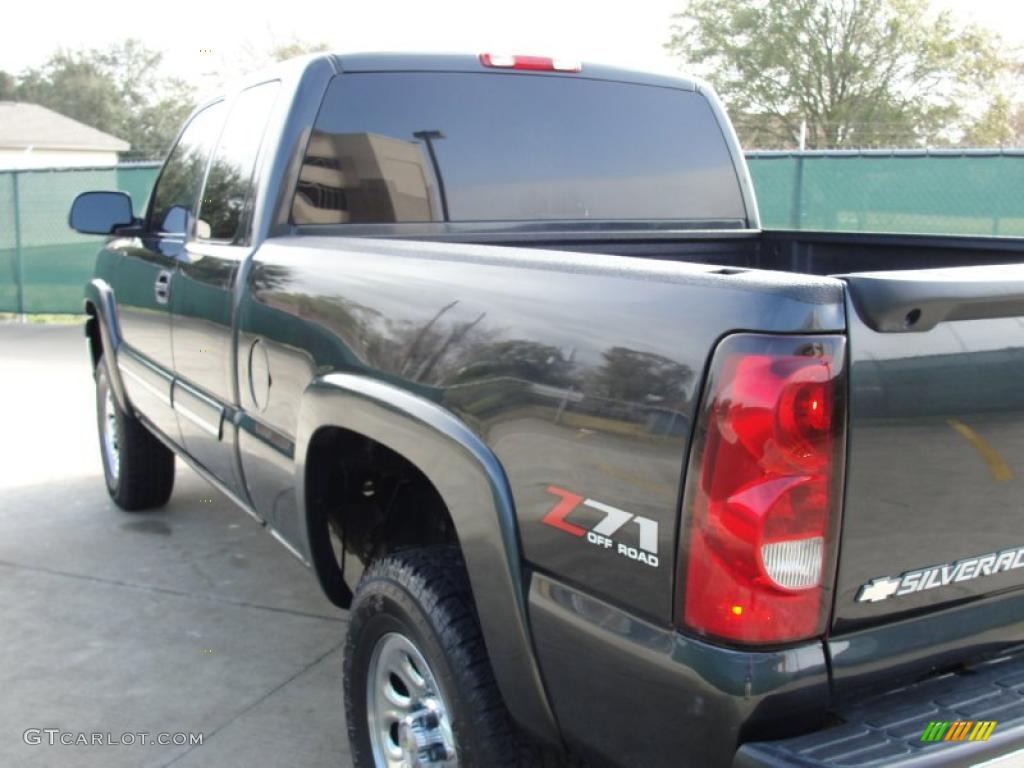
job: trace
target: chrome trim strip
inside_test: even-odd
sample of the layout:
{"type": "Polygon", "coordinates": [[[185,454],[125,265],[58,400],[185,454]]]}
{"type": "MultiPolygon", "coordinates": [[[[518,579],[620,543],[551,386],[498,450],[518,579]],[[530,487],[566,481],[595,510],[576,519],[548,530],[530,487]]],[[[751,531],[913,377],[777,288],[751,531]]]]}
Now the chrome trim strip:
{"type": "Polygon", "coordinates": [[[169,407],[172,406],[171,398],[168,393],[161,392],[160,390],[137,373],[126,367],[118,360],[118,368],[121,374],[131,379],[144,389],[157,398],[160,402],[169,407]]]}
{"type": "Polygon", "coordinates": [[[162,432],[152,423],[143,416],[142,420],[155,436],[201,477],[212,485],[253,519],[262,527],[270,531],[273,537],[284,544],[288,551],[295,555],[304,566],[309,567],[309,562],[281,537],[245,500],[206,470],[204,466],[187,454],[181,446],[162,432]]]}
{"type": "Polygon", "coordinates": [[[172,440],[168,437],[143,415],[142,420],[154,435],[158,439],[170,449],[184,462],[199,475],[227,497],[257,522],[261,527],[268,527],[266,521],[243,499],[219,480],[188,454],[181,445],[172,440]]]}
{"type": "Polygon", "coordinates": [[[174,387],[183,391],[190,396],[213,409],[223,413],[224,409],[220,402],[190,385],[183,380],[179,378],[175,380],[174,387]]]}
{"type": "Polygon", "coordinates": [[[200,429],[218,440],[222,439],[222,431],[225,414],[225,409],[220,403],[190,386],[179,379],[175,379],[172,391],[172,408],[200,429]],[[206,406],[216,414],[217,422],[213,423],[181,402],[180,393],[192,398],[202,406],[206,406]]]}
{"type": "Polygon", "coordinates": [[[143,415],[142,419],[157,438],[175,453],[183,461],[201,477],[213,486],[264,528],[306,567],[311,567],[311,563],[275,529],[264,519],[263,520],[251,505],[219,480],[188,454],[183,447],[169,438],[147,419],[143,415]]]}
{"type": "Polygon", "coordinates": [[[294,556],[305,565],[309,566],[310,564],[294,546],[290,543],[275,529],[268,524],[266,527],[272,536],[280,543],[294,556]]]}
{"type": "Polygon", "coordinates": [[[221,440],[221,434],[220,425],[214,426],[193,411],[176,401],[173,404],[173,409],[203,431],[210,435],[218,440],[221,440]]]}
{"type": "Polygon", "coordinates": [[[162,442],[201,477],[215,487],[222,494],[263,527],[270,531],[270,536],[282,543],[304,566],[310,567],[309,561],[265,520],[261,517],[250,504],[214,476],[201,464],[186,453],[183,447],[162,432],[149,420],[143,416],[142,420],[147,428],[151,430],[156,438],[162,442]]]}

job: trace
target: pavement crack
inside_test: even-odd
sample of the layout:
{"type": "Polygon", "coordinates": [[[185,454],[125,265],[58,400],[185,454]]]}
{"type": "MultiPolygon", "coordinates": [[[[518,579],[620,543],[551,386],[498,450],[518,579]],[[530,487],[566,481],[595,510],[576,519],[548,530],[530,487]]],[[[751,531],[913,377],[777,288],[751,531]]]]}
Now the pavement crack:
{"type": "Polygon", "coordinates": [[[43,573],[50,575],[130,589],[138,591],[204,600],[220,604],[303,617],[343,623],[347,618],[340,616],[333,616],[285,608],[263,605],[246,601],[233,600],[209,594],[200,594],[151,585],[134,584],[120,580],[64,571],[56,569],[0,560],[0,567],[5,567],[43,573]]]}
{"type": "MultiPolygon", "coordinates": [[[[346,641],[342,640],[335,644],[321,655],[312,660],[282,682],[272,688],[254,701],[208,733],[203,734],[204,743],[254,709],[273,695],[304,674],[331,654],[342,647],[346,641]]],[[[188,749],[180,753],[164,764],[160,768],[167,768],[185,757],[198,747],[203,745],[191,745],[188,749]]]]}

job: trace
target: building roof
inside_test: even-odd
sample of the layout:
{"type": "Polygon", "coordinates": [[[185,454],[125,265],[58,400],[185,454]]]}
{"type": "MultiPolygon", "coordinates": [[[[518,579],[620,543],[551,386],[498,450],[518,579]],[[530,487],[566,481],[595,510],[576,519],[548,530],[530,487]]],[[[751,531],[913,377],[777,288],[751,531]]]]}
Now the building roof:
{"type": "Polygon", "coordinates": [[[36,104],[24,102],[0,101],[0,148],[29,149],[82,150],[123,152],[130,149],[129,143],[109,134],[105,133],[59,113],[36,104]]]}

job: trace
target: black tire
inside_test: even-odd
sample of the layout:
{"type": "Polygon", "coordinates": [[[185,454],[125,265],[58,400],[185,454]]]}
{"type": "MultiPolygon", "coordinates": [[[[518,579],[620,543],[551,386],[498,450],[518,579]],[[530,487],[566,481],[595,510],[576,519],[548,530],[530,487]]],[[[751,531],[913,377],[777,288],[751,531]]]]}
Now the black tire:
{"type": "Polygon", "coordinates": [[[173,452],[162,443],[134,416],[121,409],[111,391],[105,357],[101,357],[96,366],[96,401],[100,451],[107,488],[112,499],[124,511],[139,511],[161,507],[168,501],[173,489],[175,470],[175,457],[173,452]],[[108,394],[110,398],[112,434],[116,435],[116,446],[110,450],[117,455],[117,467],[112,466],[113,459],[109,456],[105,441],[105,426],[107,422],[108,394]]]}
{"type": "Polygon", "coordinates": [[[370,734],[367,686],[374,649],[384,636],[397,632],[410,640],[426,661],[446,700],[459,768],[480,766],[501,768],[563,764],[561,755],[537,746],[512,722],[493,677],[462,560],[456,549],[397,552],[368,565],[352,603],[344,659],[344,696],[351,755],[355,768],[376,768],[370,734]]]}

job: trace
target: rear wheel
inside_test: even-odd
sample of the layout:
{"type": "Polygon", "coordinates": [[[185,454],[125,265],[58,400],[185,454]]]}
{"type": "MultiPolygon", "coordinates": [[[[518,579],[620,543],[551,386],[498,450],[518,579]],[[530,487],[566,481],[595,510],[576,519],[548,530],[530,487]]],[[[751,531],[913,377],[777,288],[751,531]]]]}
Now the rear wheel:
{"type": "Polygon", "coordinates": [[[413,757],[428,764],[447,765],[458,764],[453,734],[451,709],[432,669],[417,646],[401,631],[389,631],[379,638],[371,651],[367,680],[367,718],[370,746],[376,766],[407,766],[413,757]]]}
{"type": "Polygon", "coordinates": [[[352,603],[344,660],[344,692],[350,747],[356,768],[412,768],[420,765],[456,768],[561,765],[561,755],[551,755],[530,740],[511,720],[493,677],[461,557],[455,548],[394,553],[368,565],[352,603]]]}
{"type": "Polygon", "coordinates": [[[96,366],[96,403],[100,449],[107,489],[114,502],[124,510],[137,511],[159,507],[167,502],[173,489],[175,465],[174,453],[162,443],[134,416],[124,411],[117,403],[112,391],[105,357],[101,357],[96,366]]]}

